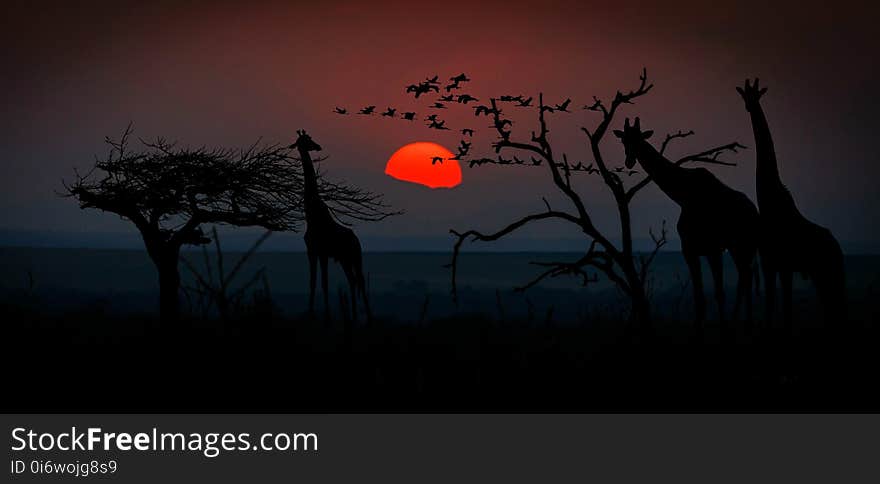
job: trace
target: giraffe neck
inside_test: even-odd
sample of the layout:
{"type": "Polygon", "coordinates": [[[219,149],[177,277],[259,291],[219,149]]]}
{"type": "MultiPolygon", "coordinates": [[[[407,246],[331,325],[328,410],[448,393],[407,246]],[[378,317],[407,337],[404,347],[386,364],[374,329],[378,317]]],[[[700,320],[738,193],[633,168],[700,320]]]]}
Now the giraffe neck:
{"type": "Polygon", "coordinates": [[[756,190],[760,206],[762,201],[766,204],[768,200],[783,192],[787,192],[780,179],[773,141],[765,114],[758,102],[749,111],[752,123],[756,153],[756,190]]]}
{"type": "Polygon", "coordinates": [[[304,186],[304,200],[306,220],[308,225],[310,225],[319,218],[330,218],[329,211],[321,199],[318,188],[317,177],[313,162],[308,151],[300,148],[299,152],[303,168],[304,186]]]}
{"type": "Polygon", "coordinates": [[[646,172],[663,192],[679,205],[682,206],[686,197],[688,190],[685,184],[683,175],[684,169],[664,157],[649,143],[643,140],[637,147],[636,156],[638,161],[646,172]]]}

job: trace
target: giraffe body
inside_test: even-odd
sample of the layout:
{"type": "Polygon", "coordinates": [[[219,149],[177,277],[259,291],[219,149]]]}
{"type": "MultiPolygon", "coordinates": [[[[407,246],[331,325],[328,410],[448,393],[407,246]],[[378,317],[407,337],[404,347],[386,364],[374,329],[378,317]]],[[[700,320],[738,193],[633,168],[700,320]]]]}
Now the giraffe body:
{"type": "Polygon", "coordinates": [[[291,146],[298,150],[303,167],[304,181],[304,203],[307,228],[304,237],[307,251],[310,273],[309,312],[314,313],[317,274],[320,268],[325,312],[325,317],[329,319],[328,263],[331,258],[338,263],[345,273],[349,286],[352,308],[352,319],[357,320],[357,300],[360,296],[364,303],[368,321],[371,317],[362,260],[362,248],[358,238],[352,229],[343,225],[335,219],[322,199],[318,188],[316,171],[309,152],[322,150],[304,130],[300,130],[298,140],[291,146]]]}
{"type": "Polygon", "coordinates": [[[753,267],[759,244],[759,215],[756,207],[744,194],[729,187],[704,168],[689,169],[679,166],[665,158],[647,141],[652,131],[641,132],[637,118],[632,127],[627,119],[623,131],[614,131],[625,146],[627,167],[631,169],[636,162],[640,163],[662,191],[674,201],[681,209],[677,227],[685,259],[690,273],[694,294],[696,319],[699,324],[705,317],[705,298],[703,293],[700,257],[706,257],[712,274],[719,317],[723,322],[725,315],[725,298],[723,280],[723,254],[725,250],[730,253],[738,273],[737,293],[734,314],[738,317],[741,304],[745,301],[747,320],[752,316],[752,299],[751,295],[753,267]]]}
{"type": "Polygon", "coordinates": [[[769,325],[775,312],[777,275],[782,289],[782,310],[785,326],[790,327],[792,320],[792,282],[794,273],[799,272],[814,283],[826,323],[837,318],[846,319],[846,303],[845,272],[843,254],[838,242],[829,230],[810,221],[800,213],[790,192],[781,180],[771,133],[760,100],[767,88],[760,89],[756,78],[754,85],[747,80],[743,88],[737,87],[751,118],[756,149],[756,189],[762,227],[761,264],[765,279],[766,301],[766,320],[769,325]]]}

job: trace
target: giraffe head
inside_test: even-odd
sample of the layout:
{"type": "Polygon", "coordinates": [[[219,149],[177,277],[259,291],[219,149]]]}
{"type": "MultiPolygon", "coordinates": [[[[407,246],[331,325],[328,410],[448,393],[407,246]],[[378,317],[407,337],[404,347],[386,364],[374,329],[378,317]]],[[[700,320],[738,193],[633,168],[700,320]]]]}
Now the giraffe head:
{"type": "Polygon", "coordinates": [[[304,152],[317,151],[321,151],[322,147],[318,144],[307,134],[305,130],[297,130],[298,137],[294,144],[290,145],[290,149],[298,149],[304,152]]]}
{"type": "Polygon", "coordinates": [[[759,88],[759,79],[755,78],[753,85],[746,78],[744,87],[737,86],[736,89],[743,99],[747,110],[751,112],[755,108],[760,106],[760,98],[767,92],[767,88],[759,88]]]}
{"type": "Polygon", "coordinates": [[[653,130],[641,131],[640,126],[640,119],[636,117],[633,126],[629,125],[629,118],[625,119],[624,130],[614,130],[614,135],[619,138],[624,146],[626,158],[624,163],[629,170],[636,164],[636,149],[641,142],[650,138],[653,134],[653,130]]]}

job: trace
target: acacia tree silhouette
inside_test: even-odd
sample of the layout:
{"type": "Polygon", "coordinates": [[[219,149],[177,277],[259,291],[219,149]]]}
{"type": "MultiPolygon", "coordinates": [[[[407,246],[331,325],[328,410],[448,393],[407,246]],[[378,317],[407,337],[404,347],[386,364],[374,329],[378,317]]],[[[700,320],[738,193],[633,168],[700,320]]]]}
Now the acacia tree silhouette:
{"type": "MultiPolygon", "coordinates": [[[[104,138],[110,149],[106,158],[96,160],[92,169],[83,176],[77,171],[73,182],[64,184],[63,195],[75,198],[83,209],[92,208],[116,214],[134,224],[141,234],[147,251],[158,272],[160,317],[164,325],[179,319],[180,251],[183,245],[203,245],[212,241],[201,228],[205,224],[225,224],[235,226],[257,226],[274,231],[298,231],[302,221],[302,170],[288,145],[261,145],[259,140],[245,149],[180,147],[161,138],[153,142],[140,140],[140,150],[128,150],[133,128],[129,124],[119,140],[104,138]]],[[[343,183],[327,182],[321,179],[318,187],[340,215],[357,217],[371,209],[384,207],[380,196],[343,183]]]]}
{"type": "MultiPolygon", "coordinates": [[[[531,281],[516,289],[524,290],[547,278],[569,275],[579,276],[584,284],[597,280],[598,273],[602,273],[616,285],[630,300],[630,319],[645,328],[650,327],[651,317],[646,287],[649,268],[659,250],[666,242],[665,222],[659,234],[650,232],[655,247],[647,253],[634,254],[630,205],[637,193],[652,181],[649,175],[627,188],[619,175],[620,170],[609,168],[601,148],[601,143],[619,108],[648,93],[654,85],[648,83],[646,70],[642,70],[639,87],[626,93],[618,91],[608,106],[596,96],[584,109],[600,113],[601,119],[595,129],[581,128],[586,135],[595,167],[574,169],[564,153],[561,157],[554,153],[548,134],[546,114],[557,109],[544,104],[543,93],[539,94],[538,116],[539,130],[531,133],[530,141],[516,141],[505,127],[511,124],[502,117],[495,98],[490,99],[491,107],[485,111],[492,116],[499,138],[492,146],[497,155],[506,150],[526,152],[532,157],[532,163],[524,166],[545,166],[555,186],[573,205],[575,212],[553,209],[545,199],[546,211],[525,216],[494,232],[450,230],[456,236],[451,263],[453,297],[457,295],[456,278],[458,256],[463,244],[466,240],[488,242],[500,239],[535,221],[552,219],[565,221],[579,228],[582,233],[591,240],[588,250],[578,260],[532,264],[546,268],[531,281]],[[576,172],[597,173],[609,190],[616,204],[620,228],[620,245],[614,244],[609,237],[595,225],[584,201],[571,182],[571,175],[576,172]]],[[[734,142],[712,148],[680,158],[675,163],[679,165],[696,162],[732,165],[719,159],[724,152],[734,152],[743,145],[734,142]]],[[[690,136],[693,132],[679,132],[666,137],[661,149],[661,154],[673,140],[690,136]]],[[[471,161],[471,166],[487,163],[512,164],[499,156],[498,161],[486,158],[471,161]]]]}

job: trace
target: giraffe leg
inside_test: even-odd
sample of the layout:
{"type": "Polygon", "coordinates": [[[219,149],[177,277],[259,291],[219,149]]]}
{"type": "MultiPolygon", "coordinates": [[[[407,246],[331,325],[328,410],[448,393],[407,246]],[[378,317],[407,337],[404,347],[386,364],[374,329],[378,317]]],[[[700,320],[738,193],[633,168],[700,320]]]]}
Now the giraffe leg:
{"type": "Polygon", "coordinates": [[[818,299],[821,307],[823,323],[826,327],[832,325],[838,329],[846,327],[849,323],[847,319],[845,287],[844,277],[840,276],[841,270],[833,270],[837,268],[833,268],[830,270],[826,270],[812,276],[813,281],[818,299]]]}
{"type": "Polygon", "coordinates": [[[367,292],[365,279],[363,271],[362,265],[355,266],[357,279],[357,283],[360,289],[361,295],[362,295],[366,313],[367,323],[370,323],[372,319],[372,315],[369,302],[369,298],[367,292]]]}
{"type": "Polygon", "coordinates": [[[703,292],[701,270],[699,256],[691,251],[685,251],[684,255],[689,270],[694,293],[695,315],[695,322],[701,327],[705,317],[705,300],[703,292]]]}
{"type": "Polygon", "coordinates": [[[743,319],[751,326],[752,316],[752,287],[754,251],[744,252],[737,251],[733,253],[734,261],[737,269],[738,277],[736,300],[734,311],[734,318],[739,321],[739,311],[744,298],[745,302],[745,314],[743,319]]]}
{"type": "Polygon", "coordinates": [[[357,304],[358,288],[353,268],[350,264],[343,265],[343,267],[349,286],[352,309],[352,321],[357,322],[357,304]]]}
{"type": "Polygon", "coordinates": [[[725,303],[725,296],[723,274],[723,252],[719,251],[707,256],[708,262],[713,279],[719,321],[722,326],[726,326],[725,303]]]}
{"type": "Polygon", "coordinates": [[[771,257],[761,254],[761,268],[764,277],[765,295],[765,327],[769,328],[772,324],[775,311],[776,297],[776,285],[777,273],[773,265],[770,261],[771,257]]]}
{"type": "Polygon", "coordinates": [[[849,326],[846,297],[846,280],[843,256],[839,245],[829,232],[823,244],[825,255],[815,261],[811,276],[822,311],[823,324],[827,327],[833,326],[840,330],[849,326]]]}
{"type": "MultiPolygon", "coordinates": [[[[733,314],[733,321],[740,321],[740,311],[745,295],[743,291],[744,282],[744,277],[748,277],[750,281],[751,274],[747,272],[744,272],[741,262],[734,257],[735,266],[737,270],[737,284],[733,314]]],[[[747,314],[746,318],[748,318],[748,310],[747,314]]]]}
{"type": "Polygon", "coordinates": [[[326,255],[322,255],[319,257],[320,261],[322,280],[322,288],[324,303],[325,316],[325,320],[330,321],[329,289],[328,291],[328,258],[326,255]]]}
{"type": "Polygon", "coordinates": [[[309,315],[313,317],[314,315],[315,296],[317,273],[317,256],[312,251],[308,251],[308,257],[310,276],[309,308],[309,315]]]}
{"type": "Polygon", "coordinates": [[[782,292],[782,306],[784,326],[787,331],[791,331],[792,327],[792,295],[793,273],[789,269],[784,271],[780,271],[780,281],[782,292]]]}
{"type": "Polygon", "coordinates": [[[742,269],[740,272],[745,279],[742,283],[745,300],[745,320],[750,328],[752,327],[753,317],[753,288],[754,280],[753,278],[758,269],[755,262],[755,252],[752,252],[748,258],[742,263],[742,269]]]}

